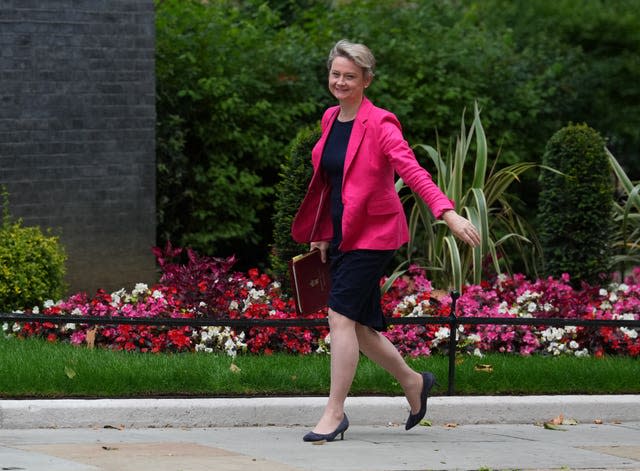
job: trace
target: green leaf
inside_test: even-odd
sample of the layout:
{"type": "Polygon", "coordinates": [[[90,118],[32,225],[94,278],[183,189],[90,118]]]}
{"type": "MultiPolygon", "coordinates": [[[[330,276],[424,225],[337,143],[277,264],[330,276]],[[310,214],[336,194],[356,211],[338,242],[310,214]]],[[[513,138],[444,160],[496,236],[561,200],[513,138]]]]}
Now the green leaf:
{"type": "Polygon", "coordinates": [[[65,366],[64,369],[65,374],[69,379],[73,379],[75,378],[77,374],[75,370],[72,368],[68,366],[65,366]]]}

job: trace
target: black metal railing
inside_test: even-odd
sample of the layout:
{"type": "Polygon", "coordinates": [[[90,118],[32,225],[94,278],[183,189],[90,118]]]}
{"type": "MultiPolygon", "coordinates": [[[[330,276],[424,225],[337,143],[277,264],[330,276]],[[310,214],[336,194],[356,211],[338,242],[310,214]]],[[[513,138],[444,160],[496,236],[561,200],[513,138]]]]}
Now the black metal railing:
{"type": "MultiPolygon", "coordinates": [[[[214,318],[144,318],[117,316],[84,316],[15,313],[0,313],[0,322],[47,322],[55,324],[63,324],[72,323],[92,325],[110,325],[181,326],[201,327],[206,326],[225,326],[237,328],[266,327],[305,327],[328,326],[327,318],[297,319],[261,319],[251,318],[233,319],[224,317],[214,318]]],[[[449,329],[448,368],[448,395],[455,395],[455,376],[457,344],[457,330],[460,325],[507,325],[613,327],[640,328],[640,320],[610,319],[541,318],[523,317],[512,318],[496,317],[469,317],[456,315],[458,292],[451,293],[452,302],[450,316],[386,317],[388,325],[447,325],[449,329]]]]}

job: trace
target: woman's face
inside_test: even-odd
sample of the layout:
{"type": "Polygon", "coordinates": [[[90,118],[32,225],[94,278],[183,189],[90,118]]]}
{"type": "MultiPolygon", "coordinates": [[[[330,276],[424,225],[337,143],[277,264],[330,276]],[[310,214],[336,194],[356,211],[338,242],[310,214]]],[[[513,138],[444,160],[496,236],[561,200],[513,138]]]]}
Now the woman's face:
{"type": "Polygon", "coordinates": [[[329,91],[342,103],[348,103],[359,104],[362,99],[364,93],[364,89],[369,85],[371,79],[365,79],[362,68],[349,59],[344,57],[338,56],[333,60],[329,74],[329,91]]]}

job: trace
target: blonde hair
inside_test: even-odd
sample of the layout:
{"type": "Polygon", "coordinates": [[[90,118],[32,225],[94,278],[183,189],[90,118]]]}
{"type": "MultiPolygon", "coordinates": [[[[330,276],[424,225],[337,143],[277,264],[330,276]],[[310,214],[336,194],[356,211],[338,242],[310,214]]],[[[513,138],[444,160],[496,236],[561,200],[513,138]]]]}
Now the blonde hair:
{"type": "Polygon", "coordinates": [[[345,39],[344,39],[337,42],[330,51],[327,63],[327,67],[330,71],[334,59],[337,57],[344,57],[352,61],[357,65],[362,68],[365,79],[373,79],[375,72],[375,59],[370,49],[363,44],[353,43],[345,39]]]}

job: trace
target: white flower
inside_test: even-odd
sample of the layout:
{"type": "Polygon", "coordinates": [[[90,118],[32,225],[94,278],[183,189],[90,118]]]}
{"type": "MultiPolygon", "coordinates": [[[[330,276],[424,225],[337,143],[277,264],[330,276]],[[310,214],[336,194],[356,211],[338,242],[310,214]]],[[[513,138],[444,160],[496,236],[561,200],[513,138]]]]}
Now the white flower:
{"type": "Polygon", "coordinates": [[[436,338],[440,340],[442,340],[449,337],[450,333],[450,329],[447,327],[440,327],[440,328],[436,334],[436,338]]]}
{"type": "Polygon", "coordinates": [[[439,343],[445,339],[448,339],[450,334],[450,329],[447,327],[440,327],[438,331],[436,332],[435,337],[432,342],[432,346],[437,346],[439,343]]]}
{"type": "Polygon", "coordinates": [[[137,296],[146,294],[149,290],[147,284],[143,283],[137,283],[134,288],[132,292],[132,296],[137,296]]]}
{"type": "Polygon", "coordinates": [[[540,333],[544,340],[552,343],[550,344],[555,344],[554,340],[561,340],[564,335],[565,331],[560,328],[550,327],[540,333]]]}
{"type": "Polygon", "coordinates": [[[232,300],[229,305],[229,309],[233,310],[237,310],[239,306],[237,302],[238,301],[232,300]]]}
{"type": "Polygon", "coordinates": [[[575,326],[565,326],[564,331],[569,334],[573,334],[577,332],[577,327],[575,326]]]}
{"type": "Polygon", "coordinates": [[[535,312],[536,308],[537,308],[537,304],[533,302],[530,302],[528,305],[527,309],[529,313],[531,313],[535,312]]]}
{"type": "Polygon", "coordinates": [[[9,330],[9,326],[8,322],[4,322],[2,328],[4,332],[7,332],[9,330]]]}
{"type": "Polygon", "coordinates": [[[584,357],[589,356],[589,353],[587,348],[584,348],[584,349],[577,351],[573,354],[577,357],[584,357]]]}
{"type": "Polygon", "coordinates": [[[158,299],[163,298],[163,294],[157,289],[153,291],[151,295],[153,297],[151,298],[158,299]]]}
{"type": "Polygon", "coordinates": [[[508,306],[506,301],[502,301],[498,307],[498,311],[500,314],[504,314],[508,312],[508,306]]]}
{"type": "Polygon", "coordinates": [[[638,332],[634,329],[627,328],[623,327],[621,327],[620,330],[627,336],[632,339],[636,339],[638,336],[638,332]]]}
{"type": "Polygon", "coordinates": [[[49,300],[44,301],[43,306],[46,309],[54,306],[55,304],[53,300],[47,299],[49,300]]]}
{"type": "Polygon", "coordinates": [[[622,283],[618,286],[618,290],[626,293],[630,288],[627,284],[623,283],[622,283]]]}
{"type": "Polygon", "coordinates": [[[574,340],[572,340],[569,344],[569,348],[576,350],[579,346],[579,344],[574,340]]]}
{"type": "Polygon", "coordinates": [[[553,305],[547,302],[543,305],[543,309],[545,312],[549,312],[553,310],[554,309],[553,305]]]}
{"type": "Polygon", "coordinates": [[[76,316],[81,316],[83,315],[81,310],[79,310],[81,309],[77,307],[72,310],[71,315],[76,316]]]}
{"type": "Polygon", "coordinates": [[[466,338],[472,343],[477,343],[481,341],[481,336],[478,334],[471,334],[466,338]]]}
{"type": "Polygon", "coordinates": [[[602,288],[599,291],[599,295],[605,297],[603,296],[607,296],[608,293],[606,289],[602,288]]]}
{"type": "Polygon", "coordinates": [[[479,348],[475,348],[473,352],[473,355],[478,357],[482,357],[484,356],[480,350],[479,348]]]}
{"type": "Polygon", "coordinates": [[[76,324],[74,323],[68,323],[63,326],[63,330],[66,331],[70,330],[72,331],[76,329],[76,324]]]}
{"type": "Polygon", "coordinates": [[[616,302],[618,300],[618,296],[613,292],[612,292],[609,297],[609,300],[612,302],[616,302]]]}
{"type": "Polygon", "coordinates": [[[116,307],[120,304],[121,300],[124,298],[126,303],[127,294],[123,287],[122,289],[119,290],[112,293],[111,296],[112,300],[110,304],[111,306],[116,307]]]}
{"type": "Polygon", "coordinates": [[[228,338],[224,345],[224,347],[228,354],[231,351],[233,351],[235,355],[235,344],[231,338],[228,338]]]}
{"type": "Polygon", "coordinates": [[[21,326],[20,324],[16,322],[16,324],[15,322],[12,328],[13,333],[18,332],[21,330],[21,326]]]}
{"type": "Polygon", "coordinates": [[[39,308],[40,307],[37,306],[33,307],[32,312],[34,314],[39,314],[40,312],[39,308]]]}

